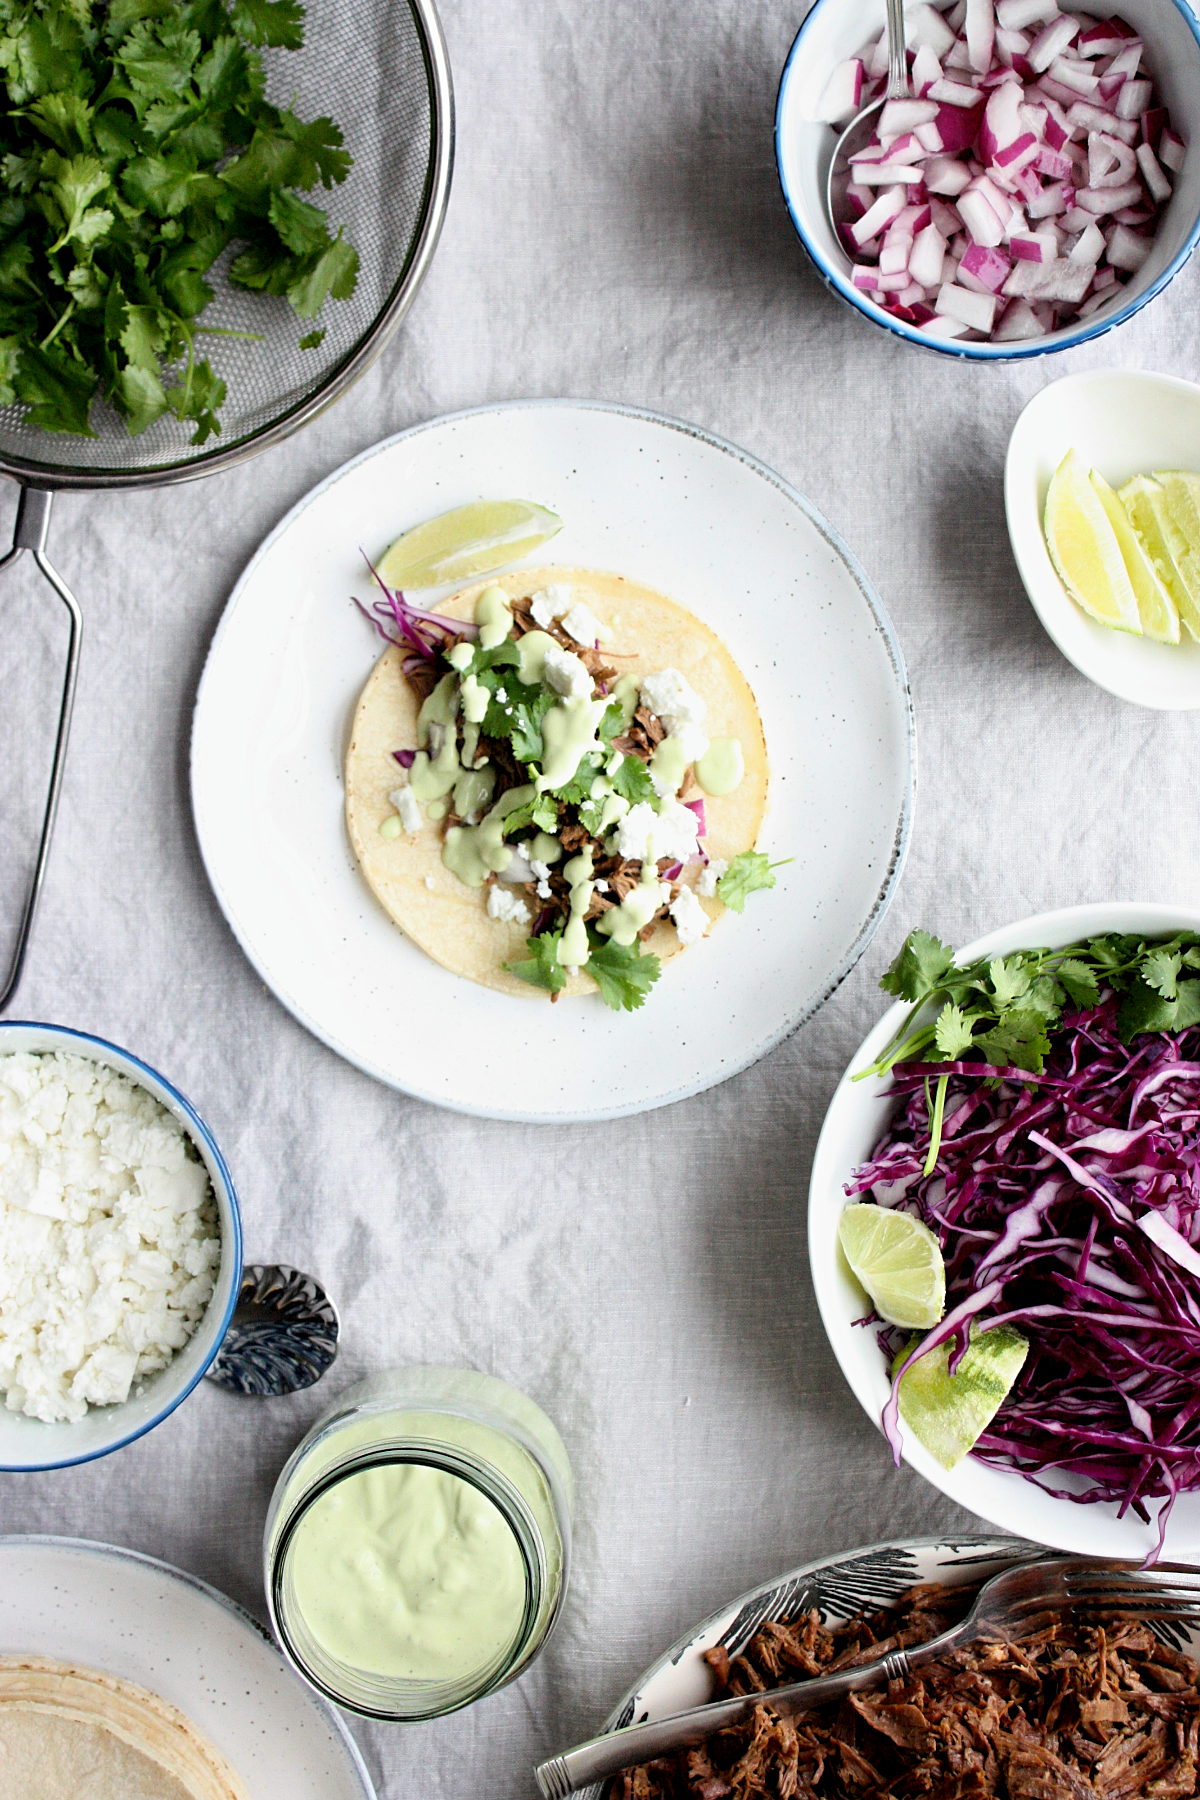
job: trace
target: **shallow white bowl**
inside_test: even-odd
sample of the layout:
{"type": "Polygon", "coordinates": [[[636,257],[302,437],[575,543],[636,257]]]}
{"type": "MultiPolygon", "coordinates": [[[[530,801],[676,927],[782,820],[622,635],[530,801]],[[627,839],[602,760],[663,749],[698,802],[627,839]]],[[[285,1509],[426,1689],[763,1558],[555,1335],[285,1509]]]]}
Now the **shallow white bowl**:
{"type": "Polygon", "coordinates": [[[834,235],[825,211],[826,180],[838,131],[813,120],[828,78],[835,64],[855,55],[884,28],[885,0],[816,0],[801,26],[784,68],[777,101],[775,135],[776,161],[786,204],[800,239],[826,285],[871,322],[912,343],[941,353],[979,361],[1023,359],[1090,342],[1126,320],[1158,294],[1185,264],[1200,238],[1200,21],[1186,0],[1087,0],[1088,15],[1107,17],[1118,11],[1141,34],[1158,95],[1189,151],[1162,219],[1150,257],[1125,288],[1120,304],[1037,340],[999,344],[936,339],[896,319],[851,286],[849,259],[834,235]]]}
{"type": "MultiPolygon", "coordinates": [[[[864,1311],[864,1296],[843,1258],[837,1240],[837,1222],[847,1199],[843,1188],[853,1169],[868,1158],[888,1124],[890,1078],[851,1079],[877,1059],[910,1009],[904,1002],[891,1006],[853,1058],[834,1095],[822,1127],[811,1176],[808,1223],[810,1267],[823,1324],[842,1371],[866,1413],[877,1426],[889,1392],[888,1374],[872,1328],[852,1324],[864,1311]]],[[[993,1468],[968,1455],[951,1471],[944,1470],[907,1429],[904,1433],[904,1460],[952,1499],[1005,1531],[1077,1554],[1140,1559],[1156,1544],[1157,1527],[1128,1514],[1118,1521],[1116,1504],[1056,1499],[1020,1474],[993,1468]]],[[[960,951],[960,961],[1042,946],[1059,947],[1080,939],[1113,931],[1166,937],[1181,929],[1200,930],[1200,910],[1183,906],[1116,902],[1073,907],[1036,916],[998,930],[960,951]]],[[[1200,1491],[1179,1496],[1168,1525],[1164,1554],[1168,1560],[1195,1560],[1200,1554],[1200,1491]]],[[[1070,1476],[1057,1477],[1067,1487],[1070,1476]]]]}
{"type": "Polygon", "coordinates": [[[1178,468],[1200,473],[1200,386],[1172,377],[1138,371],[1100,371],[1064,377],[1042,389],[1026,406],[1012,431],[1006,459],[1005,497],[1008,528],[1013,551],[1026,591],[1045,628],[1064,655],[1089,679],[1121,698],[1162,710],[1200,708],[1200,646],[1184,628],[1179,646],[1169,646],[1102,626],[1082,611],[1068,595],[1049,557],[1042,524],[1049,482],[1062,459],[1072,447],[1116,489],[1135,474],[1178,468]]]}
{"type": "Polygon", "coordinates": [[[0,1055],[16,1052],[74,1053],[112,1067],[146,1089],[169,1110],[189,1136],[208,1171],[218,1207],[221,1236],[221,1262],[214,1294],[204,1317],[191,1339],[165,1369],[143,1380],[140,1391],[118,1405],[92,1408],[79,1423],[43,1423],[6,1410],[0,1400],[0,1471],[29,1471],[65,1467],[95,1459],[132,1442],[166,1418],[196,1386],[213,1360],[226,1333],[240,1289],[243,1251],[239,1206],[229,1170],[208,1128],[182,1093],[137,1057],[99,1038],[56,1025],[16,1021],[0,1023],[0,1055]]]}

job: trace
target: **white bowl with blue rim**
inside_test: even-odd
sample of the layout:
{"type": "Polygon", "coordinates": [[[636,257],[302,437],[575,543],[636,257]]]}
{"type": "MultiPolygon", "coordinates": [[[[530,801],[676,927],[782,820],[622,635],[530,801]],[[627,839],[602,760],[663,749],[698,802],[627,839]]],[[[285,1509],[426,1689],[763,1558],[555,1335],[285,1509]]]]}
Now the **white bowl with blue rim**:
{"type": "Polygon", "coordinates": [[[74,1466],[124,1447],[163,1421],[192,1391],[213,1361],[227,1330],[240,1291],[243,1251],[239,1204],[227,1165],[213,1136],[190,1102],[165,1078],[132,1054],[102,1039],[58,1025],[17,1021],[0,1023],[0,1055],[19,1052],[76,1054],[109,1067],[148,1090],[178,1121],[208,1171],[219,1215],[221,1255],[214,1293],[195,1333],[164,1369],[143,1378],[123,1403],[94,1407],[78,1422],[45,1423],[8,1410],[0,1399],[0,1472],[33,1471],[74,1466]]]}
{"type": "Polygon", "coordinates": [[[909,342],[948,355],[984,362],[1028,358],[1088,343],[1126,321],[1163,290],[1184,265],[1200,239],[1200,19],[1187,0],[1087,0],[1088,16],[1107,17],[1119,12],[1145,41],[1145,64],[1176,131],[1188,148],[1147,261],[1125,286],[1119,303],[1038,339],[998,343],[935,338],[894,317],[851,285],[849,258],[835,237],[824,208],[828,170],[840,129],[814,121],[825,86],[835,65],[856,55],[884,29],[885,0],[816,0],[795,38],[782,75],[776,108],[775,147],[780,181],[793,225],[827,287],[872,323],[909,342]]]}

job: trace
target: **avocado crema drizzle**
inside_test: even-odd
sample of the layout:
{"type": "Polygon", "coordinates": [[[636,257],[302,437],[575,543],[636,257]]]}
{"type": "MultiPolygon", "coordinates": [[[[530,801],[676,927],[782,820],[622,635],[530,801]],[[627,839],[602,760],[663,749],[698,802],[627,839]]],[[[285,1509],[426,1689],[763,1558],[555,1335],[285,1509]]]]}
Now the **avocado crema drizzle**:
{"type": "Polygon", "coordinates": [[[389,796],[395,809],[379,827],[385,838],[419,831],[424,816],[443,825],[442,863],[468,888],[487,889],[490,918],[532,926],[527,959],[504,967],[556,998],[568,975],[584,969],[613,1008],[639,1006],[661,970],[659,959],[641,948],[657,920],[670,917],[685,945],[703,935],[708,920],[692,888],[677,881],[685,863],[703,864],[699,891],[713,894],[722,865],[710,865],[698,841],[704,834],[703,798],[733,793],[745,773],[738,739],[707,740],[700,728],[706,705],[675,669],[639,678],[608,663],[600,642],[613,634],[562,586],[515,601],[493,584],[477,598],[474,625],[441,616],[451,632],[430,659],[405,658],[404,673],[422,695],[416,752],[395,753],[408,778],[389,796]]]}

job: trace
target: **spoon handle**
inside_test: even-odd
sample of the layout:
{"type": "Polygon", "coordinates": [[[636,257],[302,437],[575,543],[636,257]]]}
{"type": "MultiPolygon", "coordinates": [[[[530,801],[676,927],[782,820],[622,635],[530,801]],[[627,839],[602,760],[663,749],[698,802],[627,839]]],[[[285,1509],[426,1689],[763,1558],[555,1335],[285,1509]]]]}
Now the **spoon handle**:
{"type": "Polygon", "coordinates": [[[886,0],[889,66],[887,92],[888,98],[901,98],[910,95],[910,84],[906,53],[906,39],[903,0],[886,0]]]}

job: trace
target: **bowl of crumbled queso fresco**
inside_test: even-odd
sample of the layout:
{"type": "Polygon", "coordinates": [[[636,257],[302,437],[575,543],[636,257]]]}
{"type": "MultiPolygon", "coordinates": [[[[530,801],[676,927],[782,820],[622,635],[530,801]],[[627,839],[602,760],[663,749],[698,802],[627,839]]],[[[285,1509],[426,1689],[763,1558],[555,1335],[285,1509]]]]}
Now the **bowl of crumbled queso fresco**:
{"type": "Polygon", "coordinates": [[[12,1022],[0,1027],[0,1470],[57,1468],[99,1457],[141,1436],[168,1415],[202,1378],[225,1336],[241,1284],[242,1246],[238,1202],[225,1162],[208,1128],[178,1090],[137,1058],[105,1041],[55,1025],[12,1022]]]}

